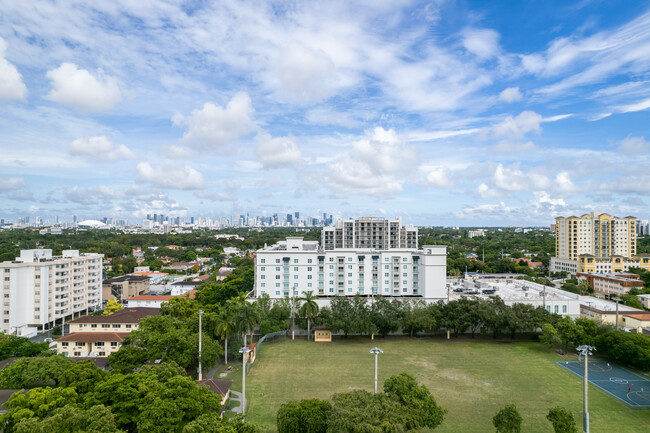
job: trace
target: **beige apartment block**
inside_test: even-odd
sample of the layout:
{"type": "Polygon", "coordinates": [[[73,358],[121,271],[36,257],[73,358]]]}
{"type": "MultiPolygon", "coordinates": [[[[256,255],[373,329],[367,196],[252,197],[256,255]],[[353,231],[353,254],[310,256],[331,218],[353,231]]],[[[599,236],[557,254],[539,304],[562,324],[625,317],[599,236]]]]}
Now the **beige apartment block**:
{"type": "Polygon", "coordinates": [[[363,217],[356,220],[337,220],[334,226],[322,228],[321,245],[324,250],[345,249],[353,248],[385,250],[390,249],[418,249],[418,229],[413,226],[402,227],[401,217],[391,220],[373,217],[363,217]]]}

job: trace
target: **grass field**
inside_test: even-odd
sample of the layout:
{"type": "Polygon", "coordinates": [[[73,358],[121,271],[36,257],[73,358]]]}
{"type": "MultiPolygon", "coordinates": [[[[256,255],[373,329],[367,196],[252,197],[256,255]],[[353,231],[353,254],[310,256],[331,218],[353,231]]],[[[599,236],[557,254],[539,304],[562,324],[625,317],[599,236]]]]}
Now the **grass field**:
{"type": "MultiPolygon", "coordinates": [[[[551,425],[545,417],[550,407],[560,405],[572,411],[581,431],[582,421],[582,381],[551,361],[576,360],[576,356],[561,356],[534,342],[501,343],[488,340],[467,340],[405,339],[385,340],[351,339],[319,344],[303,341],[282,341],[263,344],[247,378],[248,419],[262,426],[265,431],[275,431],[275,413],[282,403],[291,400],[309,398],[329,399],[332,394],[358,388],[372,391],[375,358],[368,352],[375,344],[385,350],[379,359],[379,378],[380,388],[387,377],[404,371],[414,374],[419,381],[428,387],[440,405],[449,411],[437,432],[493,432],[492,416],[508,403],[515,403],[523,418],[522,432],[553,432],[551,425]]],[[[589,387],[591,432],[639,432],[650,431],[650,410],[632,410],[594,387],[589,387]]],[[[234,380],[233,389],[241,390],[241,368],[227,378],[234,380]]]]}

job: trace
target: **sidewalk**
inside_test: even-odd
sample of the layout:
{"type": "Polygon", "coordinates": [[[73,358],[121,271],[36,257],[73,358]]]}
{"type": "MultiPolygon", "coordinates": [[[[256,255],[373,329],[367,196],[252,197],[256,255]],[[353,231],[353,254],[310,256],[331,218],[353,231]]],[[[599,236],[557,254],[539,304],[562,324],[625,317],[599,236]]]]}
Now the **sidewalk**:
{"type": "Polygon", "coordinates": [[[231,390],[230,393],[231,394],[230,398],[230,402],[233,407],[230,410],[235,413],[240,414],[242,413],[242,395],[241,393],[237,391],[231,390]],[[237,407],[234,407],[234,403],[237,403],[237,407]]]}

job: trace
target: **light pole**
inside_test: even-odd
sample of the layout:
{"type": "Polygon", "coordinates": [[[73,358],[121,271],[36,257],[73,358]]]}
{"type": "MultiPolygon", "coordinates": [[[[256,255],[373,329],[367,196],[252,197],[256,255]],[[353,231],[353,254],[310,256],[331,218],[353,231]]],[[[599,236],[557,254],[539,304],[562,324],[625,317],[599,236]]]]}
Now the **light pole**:
{"type": "Polygon", "coordinates": [[[202,318],[203,310],[199,310],[199,355],[198,376],[198,380],[201,381],[202,379],[202,318]]]}
{"type": "Polygon", "coordinates": [[[251,350],[246,347],[242,347],[239,351],[242,355],[242,416],[245,416],[246,406],[246,356],[251,350]]]}
{"type": "Polygon", "coordinates": [[[619,329],[619,301],[623,300],[622,299],[618,297],[617,297],[610,298],[616,302],[616,319],[615,330],[618,331],[619,329]]]}
{"type": "Polygon", "coordinates": [[[588,356],[591,355],[593,350],[596,349],[592,346],[586,345],[582,345],[576,348],[580,355],[584,355],[585,359],[584,369],[583,408],[583,428],[585,433],[589,433],[589,423],[588,400],[588,356]]]}
{"type": "Polygon", "coordinates": [[[383,350],[377,347],[375,347],[370,350],[370,353],[375,355],[375,359],[374,380],[374,394],[377,394],[377,386],[378,378],[377,380],[378,360],[378,354],[383,353],[383,350]]]}

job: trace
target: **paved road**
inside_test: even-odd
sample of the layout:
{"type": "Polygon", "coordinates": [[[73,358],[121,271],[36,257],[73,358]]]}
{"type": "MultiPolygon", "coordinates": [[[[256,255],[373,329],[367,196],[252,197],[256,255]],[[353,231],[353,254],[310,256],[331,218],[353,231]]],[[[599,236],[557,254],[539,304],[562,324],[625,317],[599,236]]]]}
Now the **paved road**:
{"type": "MultiPolygon", "coordinates": [[[[31,343],[32,342],[39,343],[44,342],[45,338],[53,338],[51,334],[52,334],[52,330],[51,329],[46,331],[38,333],[37,336],[30,338],[31,343]]],[[[69,332],[69,326],[67,323],[64,327],[65,334],[66,336],[69,332]]]]}

